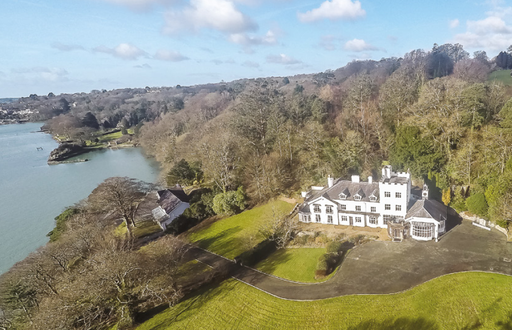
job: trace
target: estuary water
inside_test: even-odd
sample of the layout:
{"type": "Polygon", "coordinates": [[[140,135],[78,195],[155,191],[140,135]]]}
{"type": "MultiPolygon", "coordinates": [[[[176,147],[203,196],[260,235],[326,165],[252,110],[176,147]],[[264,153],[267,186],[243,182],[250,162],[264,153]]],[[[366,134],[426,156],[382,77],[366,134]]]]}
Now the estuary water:
{"type": "Polygon", "coordinates": [[[114,176],[127,176],[154,183],[158,178],[159,168],[156,162],[145,157],[139,148],[133,148],[114,150],[100,150],[81,155],[90,161],[78,163],[53,165],[49,166],[46,162],[50,152],[59,145],[47,134],[38,132],[43,123],[28,123],[26,124],[0,125],[0,274],[47,242],[46,234],[54,228],[54,218],[67,207],[87,197],[94,188],[106,178],[114,176]],[[39,146],[44,150],[37,150],[39,146]]]}

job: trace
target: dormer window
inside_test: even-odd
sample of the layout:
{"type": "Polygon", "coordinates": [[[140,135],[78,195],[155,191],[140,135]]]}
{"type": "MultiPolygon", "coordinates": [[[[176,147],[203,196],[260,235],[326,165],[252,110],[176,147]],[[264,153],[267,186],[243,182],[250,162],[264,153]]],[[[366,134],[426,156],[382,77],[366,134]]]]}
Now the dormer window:
{"type": "Polygon", "coordinates": [[[372,194],[369,198],[371,202],[376,202],[377,201],[377,197],[373,195],[372,194]]]}
{"type": "Polygon", "coordinates": [[[346,194],[342,193],[340,193],[339,196],[340,199],[345,200],[347,198],[346,194]]]}
{"type": "Polygon", "coordinates": [[[361,200],[361,195],[357,194],[355,195],[354,196],[354,200],[359,201],[361,200]]]}

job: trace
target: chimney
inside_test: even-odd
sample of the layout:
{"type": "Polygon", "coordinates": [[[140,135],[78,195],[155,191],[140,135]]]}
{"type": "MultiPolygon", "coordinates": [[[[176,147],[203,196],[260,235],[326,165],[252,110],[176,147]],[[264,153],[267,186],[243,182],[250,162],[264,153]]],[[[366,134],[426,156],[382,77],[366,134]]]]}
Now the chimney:
{"type": "Polygon", "coordinates": [[[334,180],[329,174],[328,179],[328,187],[331,188],[334,184],[334,180]]]}
{"type": "Polygon", "coordinates": [[[371,184],[373,183],[373,179],[372,176],[369,176],[368,179],[368,183],[371,184]]]}
{"type": "Polygon", "coordinates": [[[360,182],[360,178],[359,175],[352,175],[351,180],[351,181],[355,183],[359,183],[360,182]]]}
{"type": "Polygon", "coordinates": [[[386,167],[385,165],[385,174],[386,178],[389,178],[387,179],[391,178],[391,175],[392,169],[391,165],[387,165],[386,167]]]}

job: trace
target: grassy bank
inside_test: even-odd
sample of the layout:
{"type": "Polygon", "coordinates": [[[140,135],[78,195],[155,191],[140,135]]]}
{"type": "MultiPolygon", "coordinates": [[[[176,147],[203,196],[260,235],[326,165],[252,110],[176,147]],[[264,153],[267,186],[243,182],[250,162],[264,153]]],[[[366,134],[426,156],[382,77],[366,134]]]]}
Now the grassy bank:
{"type": "Polygon", "coordinates": [[[512,325],[512,278],[508,276],[482,273],[463,273],[441,277],[403,293],[392,295],[351,296],[308,302],[298,302],[283,300],[276,298],[235,280],[229,280],[217,287],[203,290],[196,295],[161,313],[139,326],[137,330],[162,329],[352,329],[413,329],[417,330],[450,329],[510,329],[512,325]]]}
{"type": "Polygon", "coordinates": [[[260,234],[259,230],[262,224],[270,220],[274,212],[281,214],[288,214],[292,209],[294,205],[281,201],[273,201],[266,204],[246,211],[234,216],[219,220],[207,226],[200,226],[200,228],[193,228],[187,235],[190,240],[203,248],[231,259],[248,250],[256,245],[264,239],[260,234]]]}

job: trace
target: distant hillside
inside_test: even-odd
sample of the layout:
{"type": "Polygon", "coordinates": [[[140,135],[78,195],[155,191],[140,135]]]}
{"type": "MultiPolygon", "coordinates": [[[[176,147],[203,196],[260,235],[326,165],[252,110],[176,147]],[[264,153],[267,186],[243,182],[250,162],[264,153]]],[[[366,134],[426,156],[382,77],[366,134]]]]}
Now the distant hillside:
{"type": "Polygon", "coordinates": [[[15,102],[19,100],[18,98],[0,98],[0,104],[4,104],[11,103],[15,102]]]}

